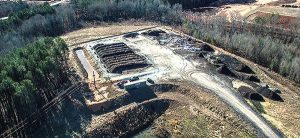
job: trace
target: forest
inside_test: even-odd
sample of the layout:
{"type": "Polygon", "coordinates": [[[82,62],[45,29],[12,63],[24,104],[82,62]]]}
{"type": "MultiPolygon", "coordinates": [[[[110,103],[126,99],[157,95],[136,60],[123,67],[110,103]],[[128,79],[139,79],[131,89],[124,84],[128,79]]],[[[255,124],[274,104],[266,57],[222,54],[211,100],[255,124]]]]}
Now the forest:
{"type": "Polygon", "coordinates": [[[43,15],[50,14],[54,13],[54,9],[48,4],[45,4],[34,7],[29,7],[9,14],[8,19],[0,22],[1,24],[1,34],[6,33],[4,32],[9,31],[9,29],[13,28],[17,26],[23,22],[21,21],[23,21],[30,18],[31,17],[38,14],[43,15]]]}
{"type": "Polygon", "coordinates": [[[11,13],[22,10],[23,9],[27,8],[30,6],[24,2],[8,2],[0,4],[0,19],[1,17],[5,17],[7,16],[11,13]]]}
{"type": "MultiPolygon", "coordinates": [[[[23,3],[8,4],[0,6],[0,15],[9,15],[9,19],[4,21],[0,21],[0,72],[1,70],[0,85],[1,101],[0,106],[1,110],[0,127],[0,133],[12,126],[29,114],[35,111],[55,95],[55,90],[59,89],[60,85],[68,81],[66,72],[67,68],[63,61],[66,60],[66,55],[67,45],[59,38],[52,38],[68,32],[90,25],[105,22],[120,22],[131,19],[146,20],[180,28],[190,35],[208,42],[249,59],[263,66],[267,67],[284,76],[296,82],[300,83],[300,48],[299,50],[300,38],[296,36],[288,41],[273,37],[271,32],[263,35],[257,33],[262,27],[261,23],[252,25],[250,30],[237,30],[236,28],[227,26],[242,26],[243,22],[229,22],[221,18],[210,19],[208,14],[198,15],[197,20],[190,18],[193,13],[186,12],[184,9],[193,6],[193,2],[201,1],[199,6],[204,6],[211,1],[201,0],[190,0],[191,2],[171,0],[82,0],[72,0],[71,5],[64,5],[55,7],[51,7],[47,4],[36,6],[29,6],[23,3]]],[[[299,36],[299,31],[294,33],[299,36]]]]}
{"type": "Polygon", "coordinates": [[[0,59],[0,91],[1,97],[0,108],[6,110],[1,110],[0,124],[0,131],[2,132],[9,127],[11,127],[15,124],[40,108],[48,101],[55,97],[57,91],[64,83],[68,82],[67,67],[64,62],[67,57],[67,46],[61,38],[56,38],[46,37],[40,39],[33,43],[27,45],[26,47],[18,49],[13,52],[6,55],[0,59]]]}
{"type": "Polygon", "coordinates": [[[29,8],[18,11],[10,15],[8,20],[0,21],[0,54],[6,53],[14,49],[23,47],[27,44],[32,42],[40,37],[51,36],[57,36],[70,29],[70,28],[74,28],[75,20],[75,14],[74,10],[70,7],[60,7],[54,8],[49,6],[49,3],[44,5],[36,6],[32,6],[29,8]]]}

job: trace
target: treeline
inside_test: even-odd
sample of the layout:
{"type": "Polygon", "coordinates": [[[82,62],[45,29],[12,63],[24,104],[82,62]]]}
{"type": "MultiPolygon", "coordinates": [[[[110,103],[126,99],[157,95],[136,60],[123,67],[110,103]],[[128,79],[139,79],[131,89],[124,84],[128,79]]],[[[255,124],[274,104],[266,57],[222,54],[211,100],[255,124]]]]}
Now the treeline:
{"type": "Polygon", "coordinates": [[[22,48],[8,54],[0,59],[0,109],[0,133],[11,127],[41,107],[55,96],[57,89],[61,88],[62,84],[66,83],[68,79],[66,72],[67,67],[64,62],[67,57],[67,46],[61,38],[44,38],[28,45],[24,48],[22,48]]]}
{"type": "MultiPolygon", "coordinates": [[[[83,0],[74,0],[72,5],[55,7],[54,13],[51,6],[47,5],[34,7],[35,11],[48,11],[46,12],[35,12],[29,16],[20,16],[23,17],[29,17],[27,18],[18,18],[23,20],[17,25],[13,25],[5,23],[4,24],[0,22],[0,29],[5,28],[6,31],[0,31],[0,55],[15,48],[24,47],[28,43],[34,41],[37,37],[50,36],[56,36],[79,27],[86,22],[113,22],[131,19],[141,19],[165,23],[170,25],[177,24],[181,24],[181,16],[178,16],[181,11],[181,6],[177,4],[172,6],[159,0],[91,0],[87,1],[83,0]]],[[[24,14],[29,15],[21,11],[16,13],[17,17],[24,14]]],[[[28,11],[27,9],[23,11],[28,11]]]]}
{"type": "Polygon", "coordinates": [[[78,23],[75,16],[75,10],[71,7],[60,7],[54,8],[49,6],[49,4],[45,4],[43,5],[37,6],[22,10],[16,13],[10,15],[8,20],[0,21],[0,53],[1,55],[16,48],[24,47],[28,43],[32,42],[39,37],[50,36],[56,36],[61,34],[66,31],[74,29],[78,23]]]}
{"type": "Polygon", "coordinates": [[[169,24],[180,24],[181,20],[178,12],[182,11],[181,5],[177,4],[171,6],[171,5],[160,0],[91,0],[89,1],[79,0],[72,1],[76,8],[79,17],[83,20],[87,21],[108,22],[113,22],[131,19],[144,19],[150,21],[155,21],[164,23],[169,24]]]}
{"type": "Polygon", "coordinates": [[[280,74],[296,82],[300,83],[300,39],[298,36],[288,43],[279,39],[274,38],[271,33],[268,35],[263,35],[259,34],[254,30],[261,31],[258,25],[253,25],[254,28],[250,32],[245,30],[243,31],[237,31],[235,27],[229,28],[225,25],[236,26],[242,26],[240,22],[229,22],[221,18],[210,18],[206,15],[199,15],[200,18],[192,21],[187,19],[183,26],[188,32],[190,34],[196,37],[232,52],[236,54],[249,59],[263,66],[267,67],[280,74]]]}
{"type": "Polygon", "coordinates": [[[18,1],[20,2],[1,2],[0,5],[0,18],[3,17],[5,17],[14,12],[19,11],[21,10],[29,7],[29,5],[24,2],[18,1]]]}

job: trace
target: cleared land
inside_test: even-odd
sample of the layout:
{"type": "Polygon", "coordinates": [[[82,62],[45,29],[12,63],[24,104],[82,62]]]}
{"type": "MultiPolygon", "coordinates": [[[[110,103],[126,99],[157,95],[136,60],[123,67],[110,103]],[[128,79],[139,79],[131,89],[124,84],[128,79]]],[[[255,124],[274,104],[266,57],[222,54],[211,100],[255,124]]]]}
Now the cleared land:
{"type": "MultiPolygon", "coordinates": [[[[295,137],[300,134],[298,134],[297,127],[296,123],[299,122],[299,116],[296,110],[300,108],[297,102],[299,99],[298,95],[295,90],[299,90],[299,88],[290,86],[284,86],[271,78],[266,74],[271,74],[271,77],[277,74],[269,72],[265,73],[260,67],[246,60],[236,56],[232,55],[233,56],[250,66],[258,75],[260,79],[264,82],[269,84],[272,86],[280,88],[284,102],[277,102],[270,100],[260,103],[265,112],[262,113],[264,117],[281,130],[286,135],[291,137],[295,137]],[[288,111],[295,113],[296,114],[289,114],[288,111]],[[283,108],[287,106],[292,108],[283,108]],[[293,119],[293,122],[288,121],[293,119]],[[281,125],[285,123],[287,125],[281,125]],[[295,123],[294,125],[290,123],[295,123]],[[289,118],[289,120],[286,119],[289,118]]],[[[172,54],[166,51],[173,51],[166,49],[163,47],[159,47],[160,51],[150,51],[149,47],[142,47],[142,45],[131,45],[131,47],[135,49],[139,49],[140,52],[147,57],[153,57],[151,61],[154,65],[158,65],[166,68],[162,68],[163,72],[169,72],[167,73],[158,74],[158,76],[161,75],[161,77],[185,80],[190,78],[203,86],[207,87],[215,92],[218,91],[222,92],[219,96],[224,94],[225,90],[223,87],[232,87],[226,84],[226,85],[218,80],[213,80],[215,85],[212,85],[212,83],[203,84],[203,82],[211,82],[210,76],[204,77],[202,76],[206,74],[200,71],[188,73],[188,72],[193,70],[190,62],[185,60],[181,58],[173,57],[168,57],[164,56],[167,53],[163,53],[164,61],[157,55],[153,54],[153,52],[158,54],[165,51],[172,56],[172,54]],[[214,87],[220,85],[220,89],[216,90],[214,87]],[[169,73],[171,72],[177,72],[175,73],[169,73]],[[182,78],[180,76],[186,76],[182,78]],[[156,60],[156,58],[160,58],[156,60]],[[165,60],[170,59],[167,61],[165,60]],[[178,67],[175,66],[178,65],[178,67]]],[[[90,34],[92,35],[84,36],[83,34],[87,34],[84,28],[82,35],[79,29],[76,33],[70,33],[62,37],[70,44],[72,44],[72,47],[76,47],[74,40],[82,46],[81,42],[88,41],[101,37],[109,35],[114,35],[120,33],[124,33],[124,31],[119,31],[125,28],[130,28],[133,26],[117,26],[113,25],[104,27],[99,26],[97,30],[93,30],[93,28],[90,28],[90,34]],[[114,33],[110,30],[119,30],[114,33]]],[[[165,112],[161,117],[157,116],[152,120],[150,122],[160,120],[155,118],[164,118],[165,114],[168,118],[170,117],[176,120],[176,115],[170,116],[169,112],[174,112],[182,108],[168,108],[165,112]]],[[[108,84],[109,87],[114,88],[106,91],[111,91],[106,98],[110,98],[114,97],[118,95],[118,93],[115,93],[117,88],[111,87],[111,84],[108,84]]],[[[161,97],[168,96],[173,96],[166,93],[162,94],[156,93],[154,91],[156,98],[165,99],[161,97]]],[[[213,96],[209,93],[197,92],[194,91],[191,95],[196,98],[195,93],[199,94],[203,97],[203,94],[213,96]]],[[[192,100],[190,97],[185,100],[186,101],[202,102],[206,98],[202,99],[192,100]]],[[[211,105],[216,106],[219,105],[215,103],[223,103],[218,97],[216,100],[213,100],[218,102],[212,102],[211,105]]],[[[184,126],[180,132],[184,131],[184,130],[191,125],[182,125],[187,123],[183,121],[180,126],[184,126]]],[[[150,27],[152,26],[136,26],[133,28],[141,29],[150,27]]],[[[183,104],[182,110],[187,110],[186,105],[181,100],[180,104],[183,104]]],[[[183,87],[189,86],[187,82],[183,81],[185,82],[179,85],[183,87]]],[[[231,54],[215,47],[213,47],[222,53],[231,54]]],[[[221,122],[230,123],[225,119],[221,119],[220,118],[221,122]]],[[[207,109],[205,110],[200,110],[202,114],[206,114],[207,109]]],[[[95,63],[94,66],[97,70],[101,70],[95,63]]],[[[207,66],[206,63],[196,65],[199,66],[207,66]]],[[[225,101],[231,103],[227,100],[231,100],[233,98],[225,97],[229,99],[225,100],[225,101]]],[[[132,41],[129,43],[139,43],[139,41],[132,41]]],[[[96,128],[88,128],[88,131],[91,131],[96,128]]],[[[234,118],[239,119],[234,112],[234,118]]],[[[246,133],[253,133],[248,131],[252,129],[247,129],[246,133]]],[[[258,110],[259,106],[252,106],[258,110]]],[[[206,120],[208,125],[212,121],[206,120]]],[[[171,134],[176,136],[176,131],[171,134]]],[[[90,62],[96,62],[92,60],[94,58],[91,58],[90,62]]],[[[127,107],[126,104],[119,107],[127,107]]],[[[199,106],[203,104],[199,103],[196,105],[199,106]]],[[[219,108],[215,111],[219,113],[219,108]]],[[[239,134],[234,133],[235,137],[239,134]]],[[[96,123],[96,126],[98,126],[96,122],[93,122],[92,124],[96,123]]],[[[247,106],[246,104],[244,105],[238,105],[241,106],[247,106]]],[[[97,118],[100,116],[95,116],[93,117],[97,118]]],[[[173,99],[171,98],[167,98],[168,100],[173,99]]],[[[208,135],[213,137],[213,134],[208,135]]],[[[100,83],[99,86],[103,87],[100,83]]],[[[282,77],[276,77],[282,79],[282,77]]],[[[235,100],[239,101],[239,98],[235,100]]],[[[211,110],[208,106],[208,110],[211,110]]],[[[168,126],[167,129],[171,129],[168,126]]],[[[227,132],[221,132],[225,134],[227,132]]],[[[193,87],[192,85],[188,88],[193,87]]],[[[133,29],[129,31],[134,31],[133,29]]],[[[236,95],[234,93],[234,98],[236,95]]],[[[227,110],[232,110],[231,108],[227,110]]],[[[246,109],[250,111],[251,109],[246,109]]],[[[102,100],[106,100],[102,98],[102,100]]],[[[208,115],[204,115],[207,117],[208,115]]],[[[224,100],[224,97],[222,99],[224,100]]],[[[167,131],[170,132],[170,130],[167,131]]],[[[165,124],[164,125],[169,125],[165,124]]]]}
{"type": "Polygon", "coordinates": [[[286,17],[287,18],[295,18],[294,21],[295,22],[300,20],[300,8],[281,7],[282,4],[296,5],[300,4],[296,2],[291,4],[292,3],[284,2],[280,2],[280,4],[276,6],[274,6],[271,4],[270,3],[278,2],[278,0],[272,0],[268,1],[263,0],[259,0],[259,1],[253,3],[247,4],[233,4],[225,5],[223,6],[228,8],[221,8],[217,15],[220,15],[227,16],[228,19],[232,18],[245,19],[249,20],[250,21],[261,14],[258,13],[273,14],[278,14],[286,17]]]}

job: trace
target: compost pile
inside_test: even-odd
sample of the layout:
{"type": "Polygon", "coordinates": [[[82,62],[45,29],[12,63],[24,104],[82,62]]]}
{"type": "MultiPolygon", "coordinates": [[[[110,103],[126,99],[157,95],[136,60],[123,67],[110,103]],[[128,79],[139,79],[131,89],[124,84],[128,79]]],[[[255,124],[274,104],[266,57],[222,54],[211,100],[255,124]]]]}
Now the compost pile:
{"type": "Polygon", "coordinates": [[[160,30],[148,30],[148,31],[141,33],[144,35],[155,37],[159,37],[162,33],[163,34],[167,32],[160,30]]]}
{"type": "Polygon", "coordinates": [[[263,97],[252,89],[248,87],[244,86],[240,86],[242,87],[238,88],[238,90],[241,94],[242,96],[248,99],[259,101],[264,101],[263,97]]]}
{"type": "Polygon", "coordinates": [[[127,38],[136,38],[139,34],[140,33],[132,32],[130,33],[124,34],[124,36],[122,37],[127,38]]]}
{"type": "Polygon", "coordinates": [[[250,74],[254,74],[254,72],[246,65],[241,62],[235,58],[232,57],[228,55],[226,55],[220,54],[222,55],[218,55],[217,58],[219,60],[226,66],[231,70],[235,70],[236,71],[245,73],[250,74]]]}
{"type": "Polygon", "coordinates": [[[168,92],[175,91],[180,87],[178,85],[168,84],[154,84],[156,85],[152,85],[150,86],[153,91],[156,92],[168,92]]]}
{"type": "Polygon", "coordinates": [[[254,71],[253,71],[246,65],[235,58],[232,57],[228,55],[222,55],[224,54],[219,55],[207,54],[204,56],[207,60],[207,61],[214,65],[216,65],[218,68],[215,70],[221,74],[223,74],[232,77],[242,80],[256,82],[260,82],[260,81],[257,76],[256,76],[254,71]]]}
{"type": "Polygon", "coordinates": [[[169,106],[169,101],[161,100],[155,100],[153,101],[147,102],[137,105],[132,106],[124,110],[116,111],[112,113],[109,113],[93,121],[97,124],[96,125],[92,125],[87,129],[87,133],[86,136],[89,137],[126,137],[130,136],[134,134],[140,130],[145,128],[163,113],[169,106]]]}
{"type": "Polygon", "coordinates": [[[140,108],[131,108],[128,110],[115,113],[117,114],[112,114],[106,118],[104,122],[89,132],[88,131],[87,137],[120,137],[125,136],[135,131],[139,128],[141,128],[151,122],[155,119],[157,115],[149,111],[143,107],[138,107],[140,108]]]}

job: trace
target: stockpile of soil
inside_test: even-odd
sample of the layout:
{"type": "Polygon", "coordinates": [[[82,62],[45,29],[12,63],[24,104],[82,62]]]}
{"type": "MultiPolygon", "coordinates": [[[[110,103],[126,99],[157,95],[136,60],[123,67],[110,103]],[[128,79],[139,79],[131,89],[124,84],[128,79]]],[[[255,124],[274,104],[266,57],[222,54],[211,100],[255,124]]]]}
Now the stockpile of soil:
{"type": "Polygon", "coordinates": [[[238,78],[238,79],[246,81],[257,82],[259,83],[260,81],[260,79],[256,76],[253,74],[249,74],[238,72],[229,68],[225,65],[223,65],[219,67],[216,70],[218,73],[226,75],[234,78],[238,78]]]}
{"type": "Polygon", "coordinates": [[[127,137],[136,134],[140,130],[145,128],[164,112],[169,106],[170,101],[168,100],[154,100],[152,101],[147,102],[137,105],[133,106],[127,109],[120,111],[116,111],[113,113],[109,113],[93,121],[96,124],[92,124],[87,130],[86,138],[87,137],[127,137]]]}
{"type": "Polygon", "coordinates": [[[241,94],[242,96],[248,99],[259,101],[264,101],[263,97],[252,89],[248,87],[244,86],[240,86],[242,87],[238,88],[238,90],[241,94]]]}
{"type": "Polygon", "coordinates": [[[215,52],[215,50],[211,47],[208,45],[204,43],[200,43],[202,44],[199,44],[201,52],[202,51],[211,52],[215,52]]]}
{"type": "MultiPolygon", "coordinates": [[[[253,71],[246,65],[235,58],[228,55],[222,55],[224,54],[218,55],[216,55],[204,53],[203,52],[199,54],[200,58],[202,56],[204,56],[208,62],[218,67],[218,68],[215,70],[221,74],[223,74],[231,77],[236,78],[240,80],[256,82],[260,82],[260,80],[256,75],[254,71],[253,71]]],[[[209,48],[206,49],[209,50],[209,48]]]]}
{"type": "Polygon", "coordinates": [[[230,76],[231,77],[238,77],[234,74],[236,73],[234,73],[229,69],[227,68],[229,67],[227,67],[223,65],[224,66],[221,66],[216,69],[218,73],[230,76]]]}
{"type": "Polygon", "coordinates": [[[222,54],[218,56],[217,55],[218,60],[219,60],[230,69],[232,70],[236,70],[236,71],[245,73],[250,74],[254,74],[254,73],[248,66],[236,59],[228,55],[224,55],[222,54]]]}
{"type": "Polygon", "coordinates": [[[275,101],[279,101],[283,102],[284,101],[279,94],[281,93],[280,90],[279,90],[275,88],[268,88],[270,87],[266,84],[260,83],[256,83],[249,81],[245,82],[251,87],[254,92],[258,93],[263,96],[267,98],[275,101]]]}
{"type": "Polygon", "coordinates": [[[139,34],[140,33],[133,32],[132,33],[128,33],[123,36],[123,37],[128,38],[134,38],[138,36],[139,34]]]}
{"type": "Polygon", "coordinates": [[[233,71],[237,77],[237,78],[241,80],[255,82],[259,83],[260,81],[260,80],[256,75],[252,74],[248,74],[239,72],[235,72],[233,71]]]}
{"type": "Polygon", "coordinates": [[[283,100],[280,95],[279,95],[276,93],[272,91],[268,88],[264,87],[260,87],[256,89],[258,93],[259,93],[265,97],[275,101],[282,101],[283,103],[283,100]]]}
{"type": "Polygon", "coordinates": [[[216,51],[211,47],[208,45],[204,43],[200,43],[202,44],[199,44],[200,51],[198,51],[198,55],[199,57],[203,57],[209,53],[212,53],[216,51]]]}
{"type": "Polygon", "coordinates": [[[146,32],[141,33],[144,35],[146,35],[150,36],[159,37],[161,33],[162,34],[167,32],[160,30],[150,30],[146,32]]]}
{"type": "Polygon", "coordinates": [[[164,92],[175,91],[180,87],[178,85],[168,84],[154,84],[156,85],[152,85],[150,86],[153,91],[156,92],[164,92]]]}

